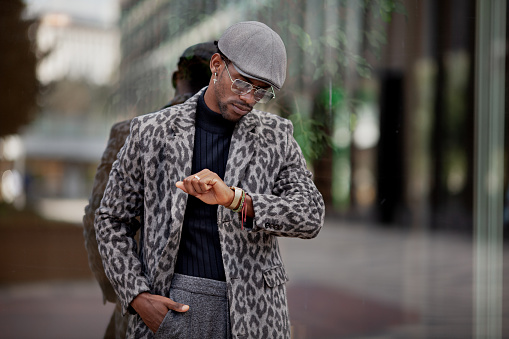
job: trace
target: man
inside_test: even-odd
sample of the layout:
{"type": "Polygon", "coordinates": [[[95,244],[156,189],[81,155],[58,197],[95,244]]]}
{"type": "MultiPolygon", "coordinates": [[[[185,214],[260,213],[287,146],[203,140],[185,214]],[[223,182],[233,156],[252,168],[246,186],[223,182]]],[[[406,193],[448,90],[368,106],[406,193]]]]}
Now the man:
{"type": "Polygon", "coordinates": [[[101,206],[96,215],[97,238],[106,271],[120,299],[123,311],[131,313],[127,337],[151,338],[291,338],[285,284],[288,279],[282,261],[277,240],[278,236],[314,238],[323,225],[324,210],[323,199],[313,183],[300,149],[292,135],[293,128],[290,122],[272,114],[253,109],[256,102],[268,102],[282,86],[286,76],[286,51],[281,38],[267,26],[258,22],[240,22],[228,28],[218,41],[218,52],[212,56],[210,63],[212,74],[209,85],[183,104],[134,119],[129,136],[113,167],[101,206]],[[132,236],[139,226],[135,221],[139,215],[143,220],[139,251],[132,236]]]}
{"type": "MultiPolygon", "coordinates": [[[[92,194],[88,204],[85,208],[85,214],[83,218],[85,243],[89,259],[89,264],[102,290],[104,302],[108,301],[117,304],[105,334],[103,338],[125,338],[128,317],[122,315],[120,303],[118,301],[114,290],[105,274],[100,255],[98,251],[94,223],[95,213],[102,199],[112,165],[115,160],[129,133],[130,119],[117,123],[112,127],[107,146],[96,173],[92,194]]],[[[179,58],[177,69],[172,76],[172,84],[175,90],[175,96],[164,107],[169,107],[184,102],[209,83],[211,74],[209,66],[211,56],[218,50],[213,42],[205,42],[188,47],[179,58]]]]}

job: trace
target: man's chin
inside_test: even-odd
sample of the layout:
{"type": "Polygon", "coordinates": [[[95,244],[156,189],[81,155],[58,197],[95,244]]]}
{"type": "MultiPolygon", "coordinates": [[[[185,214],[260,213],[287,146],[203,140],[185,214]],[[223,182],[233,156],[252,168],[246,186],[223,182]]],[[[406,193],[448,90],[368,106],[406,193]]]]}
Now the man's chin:
{"type": "Polygon", "coordinates": [[[252,111],[252,109],[248,111],[249,110],[244,110],[240,109],[234,105],[232,103],[228,108],[230,109],[227,109],[221,110],[221,114],[223,118],[230,121],[235,122],[239,121],[242,117],[248,114],[252,111]]]}
{"type": "Polygon", "coordinates": [[[239,115],[234,113],[228,112],[222,112],[221,114],[224,119],[233,122],[238,122],[243,116],[244,115],[239,115]]]}

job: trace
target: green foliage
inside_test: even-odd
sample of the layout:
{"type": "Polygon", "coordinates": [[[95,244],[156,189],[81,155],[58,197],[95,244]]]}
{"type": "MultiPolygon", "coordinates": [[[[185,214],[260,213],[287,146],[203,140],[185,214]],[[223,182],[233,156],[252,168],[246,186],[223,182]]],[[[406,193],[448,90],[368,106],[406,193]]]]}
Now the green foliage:
{"type": "Polygon", "coordinates": [[[290,32],[295,38],[302,50],[306,51],[312,48],[312,43],[310,35],[303,30],[299,25],[294,24],[290,24],[289,23],[288,28],[290,32]]]}
{"type": "MultiPolygon", "coordinates": [[[[289,63],[301,65],[296,74],[300,75],[305,84],[306,93],[313,102],[311,113],[301,113],[297,106],[288,110],[298,112],[289,116],[295,126],[295,136],[308,160],[318,159],[326,147],[333,147],[331,140],[334,123],[334,115],[340,106],[349,111],[355,125],[355,101],[345,89],[344,79],[352,75],[351,70],[355,71],[356,76],[369,79],[372,74],[372,66],[364,55],[369,52],[379,58],[383,46],[387,44],[386,27],[395,13],[407,15],[401,0],[363,0],[356,2],[343,0],[339,1],[325,1],[322,8],[310,13],[307,1],[284,0],[279,3],[280,8],[291,8],[291,17],[278,21],[277,25],[289,41],[299,50],[298,57],[289,53],[289,63]],[[358,21],[349,19],[357,16],[362,23],[362,27],[355,27],[358,21]]],[[[270,3],[271,10],[276,10],[278,5],[270,3]]]]}
{"type": "Polygon", "coordinates": [[[319,157],[327,147],[333,147],[331,136],[324,130],[325,124],[314,119],[303,117],[302,114],[297,113],[289,116],[289,118],[292,122],[294,126],[294,137],[301,148],[306,159],[306,160],[310,161],[319,157]]]}
{"type": "Polygon", "coordinates": [[[392,14],[394,13],[398,13],[402,14],[407,15],[406,9],[405,8],[401,1],[395,0],[376,0],[378,1],[374,1],[379,8],[379,13],[382,20],[386,22],[390,22],[392,18],[392,14]]]}
{"type": "MultiPolygon", "coordinates": [[[[329,114],[323,114],[318,116],[310,117],[303,116],[299,110],[297,113],[292,114],[288,117],[292,122],[294,126],[294,136],[302,150],[305,157],[309,161],[319,158],[325,149],[330,148],[335,149],[331,134],[332,127],[329,114]]],[[[341,87],[336,87],[327,89],[319,93],[315,101],[315,109],[322,111],[335,112],[346,104],[344,93],[341,87]]]]}

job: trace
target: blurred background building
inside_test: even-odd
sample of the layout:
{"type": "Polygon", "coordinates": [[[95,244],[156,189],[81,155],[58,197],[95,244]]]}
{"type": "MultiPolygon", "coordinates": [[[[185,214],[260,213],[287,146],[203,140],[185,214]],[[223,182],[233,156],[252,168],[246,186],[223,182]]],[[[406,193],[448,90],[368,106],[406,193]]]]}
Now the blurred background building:
{"type": "Polygon", "coordinates": [[[59,7],[57,0],[40,7],[31,7],[23,16],[36,21],[26,33],[30,35],[39,58],[36,73],[40,86],[40,91],[37,98],[38,110],[30,124],[22,127],[18,135],[7,140],[18,140],[20,163],[15,170],[21,174],[23,190],[16,199],[18,205],[27,204],[48,218],[79,222],[89,194],[96,166],[105,146],[105,141],[114,118],[106,114],[119,63],[119,34],[114,18],[102,18],[91,13],[81,13],[69,10],[73,6],[59,7]]]}
{"type": "MultiPolygon", "coordinates": [[[[504,225],[509,224],[507,161],[508,146],[506,113],[507,5],[505,0],[330,0],[318,2],[307,0],[215,0],[167,0],[53,1],[31,0],[21,19],[37,21],[37,25],[27,25],[26,34],[36,46],[38,91],[36,115],[16,133],[2,135],[2,209],[13,204],[20,211],[31,210],[45,218],[65,220],[78,226],[92,185],[92,180],[112,123],[160,109],[174,94],[170,79],[182,50],[193,44],[216,39],[230,24],[244,20],[261,20],[279,33],[285,42],[289,58],[287,82],[271,104],[259,107],[293,120],[296,136],[326,202],[328,220],[323,236],[308,244],[281,241],[292,280],[289,286],[295,338],[508,338],[508,294],[502,287],[509,271],[503,260],[508,254],[503,235],[504,225]],[[329,305],[330,314],[313,317],[313,299],[329,305]],[[348,305],[356,316],[345,314],[341,305],[348,305]]],[[[11,112],[2,111],[2,121],[9,118],[11,112]]]]}

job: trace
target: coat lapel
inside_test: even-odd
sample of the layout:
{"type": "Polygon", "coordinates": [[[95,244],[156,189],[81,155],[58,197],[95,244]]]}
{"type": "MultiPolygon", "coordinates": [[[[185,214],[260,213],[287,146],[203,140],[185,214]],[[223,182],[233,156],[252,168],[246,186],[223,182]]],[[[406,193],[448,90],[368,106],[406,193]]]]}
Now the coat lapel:
{"type": "Polygon", "coordinates": [[[161,229],[162,233],[162,237],[164,240],[161,255],[158,260],[158,268],[155,272],[154,281],[155,288],[159,290],[165,289],[170,286],[168,279],[171,277],[167,273],[171,272],[176,259],[186,207],[188,196],[187,194],[175,186],[176,182],[182,180],[191,174],[195,132],[196,103],[199,93],[181,105],[171,107],[169,119],[167,121],[166,145],[164,155],[164,162],[165,164],[161,170],[165,171],[171,192],[171,200],[169,205],[170,211],[170,220],[164,224],[158,225],[161,229]]]}
{"type": "Polygon", "coordinates": [[[187,194],[174,186],[176,182],[182,180],[191,174],[195,132],[195,127],[196,105],[186,104],[182,109],[183,112],[170,121],[171,129],[173,135],[167,135],[166,158],[168,162],[171,185],[174,192],[172,195],[172,202],[171,206],[172,210],[182,211],[182,213],[172,213],[175,222],[180,223],[183,221],[187,198],[187,194]]]}
{"type": "Polygon", "coordinates": [[[249,163],[255,153],[258,144],[259,136],[255,129],[260,125],[259,118],[251,112],[240,120],[235,129],[232,137],[224,181],[229,185],[238,186],[244,177],[249,163]]]}

